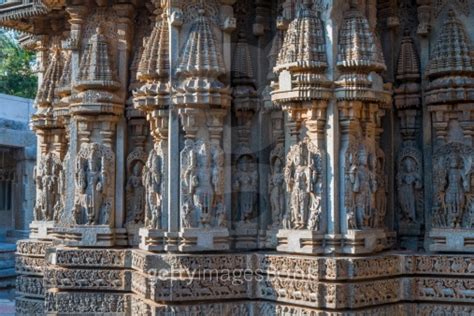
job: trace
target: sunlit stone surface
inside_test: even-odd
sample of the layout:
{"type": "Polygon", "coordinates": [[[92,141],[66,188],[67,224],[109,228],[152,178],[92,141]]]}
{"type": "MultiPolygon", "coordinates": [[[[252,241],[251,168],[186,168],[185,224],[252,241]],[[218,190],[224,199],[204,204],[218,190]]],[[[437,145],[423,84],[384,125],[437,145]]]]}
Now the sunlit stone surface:
{"type": "Polygon", "coordinates": [[[474,70],[472,1],[375,1],[310,0],[114,1],[43,1],[0,5],[0,24],[27,33],[24,45],[36,51],[42,73],[31,124],[38,137],[36,196],[29,238],[17,242],[17,314],[206,315],[474,315],[474,70]]]}

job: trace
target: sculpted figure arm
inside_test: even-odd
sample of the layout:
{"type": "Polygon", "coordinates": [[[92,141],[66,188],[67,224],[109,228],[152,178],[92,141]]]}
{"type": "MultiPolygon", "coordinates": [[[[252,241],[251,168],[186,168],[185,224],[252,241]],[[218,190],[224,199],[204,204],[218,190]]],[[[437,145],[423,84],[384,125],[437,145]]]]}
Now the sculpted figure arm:
{"type": "Polygon", "coordinates": [[[99,192],[102,192],[107,185],[108,179],[108,174],[106,170],[106,162],[103,156],[101,159],[101,173],[100,178],[96,186],[96,190],[99,192]]]}
{"type": "Polygon", "coordinates": [[[421,176],[419,172],[416,172],[415,175],[415,189],[420,190],[422,187],[422,181],[421,176]]]}
{"type": "Polygon", "coordinates": [[[290,164],[284,171],[285,180],[287,185],[287,192],[291,192],[293,188],[294,184],[294,165],[292,164],[290,164]]]}
{"type": "Polygon", "coordinates": [[[129,177],[128,182],[127,180],[126,189],[125,187],[126,192],[131,192],[133,191],[132,178],[133,177],[129,177]]]}
{"type": "Polygon", "coordinates": [[[77,162],[76,181],[76,187],[78,187],[80,191],[81,194],[84,194],[87,186],[86,176],[84,168],[84,162],[82,158],[80,158],[77,162]]]}
{"type": "Polygon", "coordinates": [[[470,185],[471,187],[470,180],[470,176],[469,172],[467,172],[462,174],[462,181],[464,192],[469,192],[470,190],[470,185]]]}
{"type": "Polygon", "coordinates": [[[350,182],[352,185],[352,191],[355,192],[359,192],[360,188],[359,186],[358,175],[357,176],[358,169],[357,165],[353,164],[352,164],[349,171],[349,178],[350,182]]]}

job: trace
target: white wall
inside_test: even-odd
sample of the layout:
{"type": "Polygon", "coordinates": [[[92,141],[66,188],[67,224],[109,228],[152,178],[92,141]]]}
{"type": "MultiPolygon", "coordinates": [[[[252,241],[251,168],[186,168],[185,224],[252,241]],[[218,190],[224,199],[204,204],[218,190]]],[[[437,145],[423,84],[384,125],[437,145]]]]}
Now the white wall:
{"type": "Polygon", "coordinates": [[[33,112],[33,100],[4,94],[0,94],[0,118],[17,121],[25,123],[28,123],[33,112]]]}

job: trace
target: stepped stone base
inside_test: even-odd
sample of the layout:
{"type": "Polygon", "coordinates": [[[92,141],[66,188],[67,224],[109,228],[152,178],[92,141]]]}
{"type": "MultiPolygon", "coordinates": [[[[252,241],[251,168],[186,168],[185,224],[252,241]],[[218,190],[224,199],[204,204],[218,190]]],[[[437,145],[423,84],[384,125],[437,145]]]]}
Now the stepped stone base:
{"type": "Polygon", "coordinates": [[[142,228],[139,230],[140,242],[140,249],[151,251],[155,251],[159,252],[164,250],[165,246],[165,231],[161,230],[153,230],[142,228]]]}
{"type": "Polygon", "coordinates": [[[125,228],[111,228],[107,226],[88,226],[65,227],[59,227],[54,230],[56,238],[61,240],[62,243],[67,246],[78,247],[101,247],[122,246],[126,246],[128,243],[128,236],[125,228]]]}
{"type": "Polygon", "coordinates": [[[32,239],[45,240],[52,240],[54,237],[54,229],[55,223],[52,221],[41,222],[39,221],[33,221],[30,225],[30,236],[28,236],[32,239]]]}
{"type": "Polygon", "coordinates": [[[216,251],[228,250],[230,247],[230,240],[229,231],[226,229],[220,229],[216,228],[205,230],[197,228],[187,228],[179,233],[179,243],[178,247],[179,251],[184,252],[216,251]]]}
{"type": "Polygon", "coordinates": [[[277,250],[279,251],[291,253],[318,254],[325,254],[325,248],[324,243],[325,235],[314,231],[306,230],[281,230],[277,233],[277,237],[278,243],[277,250]]]}
{"type": "Polygon", "coordinates": [[[474,253],[474,230],[470,229],[432,229],[430,232],[429,237],[432,238],[433,242],[430,246],[430,251],[437,252],[455,252],[470,253],[474,253]]]}
{"type": "Polygon", "coordinates": [[[48,315],[62,315],[70,313],[86,313],[91,316],[110,312],[116,315],[175,315],[190,313],[212,315],[325,315],[329,312],[334,315],[430,315],[442,312],[449,315],[474,312],[474,255],[420,254],[405,252],[391,252],[370,256],[319,256],[297,255],[268,252],[188,254],[156,253],[137,249],[79,248],[60,246],[27,240],[18,243],[17,271],[20,275],[17,284],[18,304],[17,309],[20,315],[31,315],[27,311],[34,311],[44,297],[48,315]]]}
{"type": "Polygon", "coordinates": [[[15,279],[16,275],[15,268],[15,257],[16,245],[7,243],[0,243],[0,289],[11,288],[15,286],[15,279]]]}
{"type": "Polygon", "coordinates": [[[283,252],[305,254],[313,254],[317,255],[324,254],[344,254],[357,255],[368,254],[388,249],[394,245],[395,234],[381,229],[367,230],[369,231],[349,230],[348,234],[340,235],[325,234],[314,231],[306,230],[279,230],[276,236],[277,240],[277,250],[283,252]]]}
{"type": "Polygon", "coordinates": [[[258,245],[258,225],[253,223],[237,223],[235,228],[232,234],[234,238],[235,248],[245,250],[245,249],[249,250],[253,250],[257,249],[258,245]]]}

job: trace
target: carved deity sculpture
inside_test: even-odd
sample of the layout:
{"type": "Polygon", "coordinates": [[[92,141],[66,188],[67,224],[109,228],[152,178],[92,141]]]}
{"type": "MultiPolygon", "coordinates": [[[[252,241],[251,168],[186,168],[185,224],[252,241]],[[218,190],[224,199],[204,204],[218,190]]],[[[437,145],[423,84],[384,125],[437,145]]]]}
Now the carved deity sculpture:
{"type": "Polygon", "coordinates": [[[322,165],[321,157],[318,155],[314,155],[309,157],[313,158],[309,165],[312,166],[311,176],[310,201],[308,224],[308,229],[315,231],[320,229],[320,219],[322,211],[321,204],[322,195],[323,191],[322,184],[323,184],[322,165]]]}
{"type": "Polygon", "coordinates": [[[182,228],[190,228],[195,226],[194,219],[195,214],[194,203],[192,197],[192,191],[193,193],[192,185],[195,177],[196,167],[196,153],[194,149],[194,142],[190,139],[186,139],[184,143],[184,148],[181,154],[181,164],[182,168],[181,175],[182,204],[182,212],[181,216],[182,228]]]}
{"type": "Polygon", "coordinates": [[[236,177],[233,188],[237,194],[238,214],[240,214],[240,220],[248,223],[253,219],[256,209],[255,209],[257,201],[258,171],[257,171],[253,156],[246,154],[240,157],[237,161],[236,177]]]}
{"type": "Polygon", "coordinates": [[[348,181],[349,199],[348,221],[350,229],[357,229],[374,227],[374,216],[375,198],[374,194],[377,190],[376,175],[373,166],[370,165],[369,154],[365,145],[361,144],[360,145],[355,155],[350,154],[349,159],[348,181]]]}
{"type": "Polygon", "coordinates": [[[62,210],[61,203],[60,189],[62,173],[62,165],[58,157],[51,153],[41,158],[35,170],[35,177],[34,177],[37,189],[37,193],[34,216],[36,221],[50,221],[55,220],[60,216],[59,212],[62,210]]]}
{"type": "Polygon", "coordinates": [[[182,228],[195,228],[196,226],[209,227],[225,227],[227,224],[227,217],[224,205],[224,153],[219,145],[200,140],[194,141],[190,139],[186,139],[181,155],[181,192],[182,204],[181,222],[182,228]]]}
{"type": "Polygon", "coordinates": [[[400,217],[403,222],[410,223],[415,223],[417,220],[417,210],[419,202],[419,194],[422,187],[422,181],[420,163],[422,162],[418,160],[419,155],[406,155],[400,157],[399,168],[397,176],[398,198],[398,203],[399,203],[401,212],[400,217]]]}
{"type": "Polygon", "coordinates": [[[282,220],[282,214],[284,210],[284,205],[285,201],[284,196],[284,163],[281,156],[277,152],[283,152],[283,146],[279,145],[280,149],[276,148],[271,153],[270,165],[271,171],[269,178],[269,189],[270,205],[272,213],[272,223],[274,227],[278,227],[282,220]]]}
{"type": "Polygon", "coordinates": [[[446,177],[442,179],[445,188],[444,205],[446,209],[448,222],[451,227],[459,227],[461,223],[463,214],[466,206],[466,194],[470,189],[470,184],[468,174],[465,172],[462,158],[454,153],[448,156],[446,162],[447,172],[446,177]]]}
{"type": "Polygon", "coordinates": [[[162,191],[161,187],[162,183],[162,160],[154,148],[150,154],[145,167],[142,178],[145,189],[145,226],[150,229],[161,229],[162,201],[162,191]]]}
{"type": "Polygon", "coordinates": [[[377,156],[375,172],[376,174],[376,180],[375,182],[377,186],[375,196],[375,208],[376,214],[374,226],[381,228],[385,227],[384,226],[384,222],[386,213],[387,203],[387,194],[385,170],[385,155],[381,148],[377,148],[377,156]]]}
{"type": "Polygon", "coordinates": [[[212,203],[212,207],[215,211],[215,215],[217,220],[217,227],[227,227],[227,216],[224,204],[224,160],[225,162],[224,152],[220,146],[216,144],[211,145],[212,157],[212,184],[214,192],[214,198],[212,203]]]}
{"type": "Polygon", "coordinates": [[[305,140],[293,146],[292,147],[287,157],[287,164],[285,168],[285,180],[289,197],[290,207],[289,209],[290,215],[285,215],[283,224],[288,228],[317,230],[319,225],[321,210],[322,178],[322,168],[321,157],[316,148],[309,139],[305,140]]]}
{"type": "Polygon", "coordinates": [[[95,225],[102,224],[107,225],[110,223],[110,219],[112,204],[110,191],[113,181],[111,176],[114,160],[112,151],[108,148],[97,143],[83,144],[77,158],[75,178],[76,184],[75,218],[77,223],[84,223],[88,225],[95,225]],[[85,221],[83,218],[83,213],[85,216],[85,221]]]}
{"type": "Polygon", "coordinates": [[[137,160],[132,164],[131,173],[128,178],[126,186],[127,208],[127,223],[143,223],[143,211],[145,207],[145,189],[143,181],[144,176],[142,174],[144,168],[143,163],[139,160],[137,160]]]}
{"type": "Polygon", "coordinates": [[[211,219],[212,206],[214,195],[214,189],[212,185],[211,172],[211,158],[209,145],[204,142],[198,142],[197,144],[198,152],[197,150],[196,170],[191,180],[191,191],[193,198],[193,202],[200,217],[200,222],[202,226],[207,227],[210,225],[211,219]]]}
{"type": "Polygon", "coordinates": [[[450,228],[469,227],[472,220],[470,212],[471,205],[469,205],[470,200],[472,165],[472,149],[464,144],[458,143],[450,143],[440,148],[434,155],[434,159],[435,172],[434,177],[435,197],[433,218],[435,227],[446,227],[450,228]]]}

